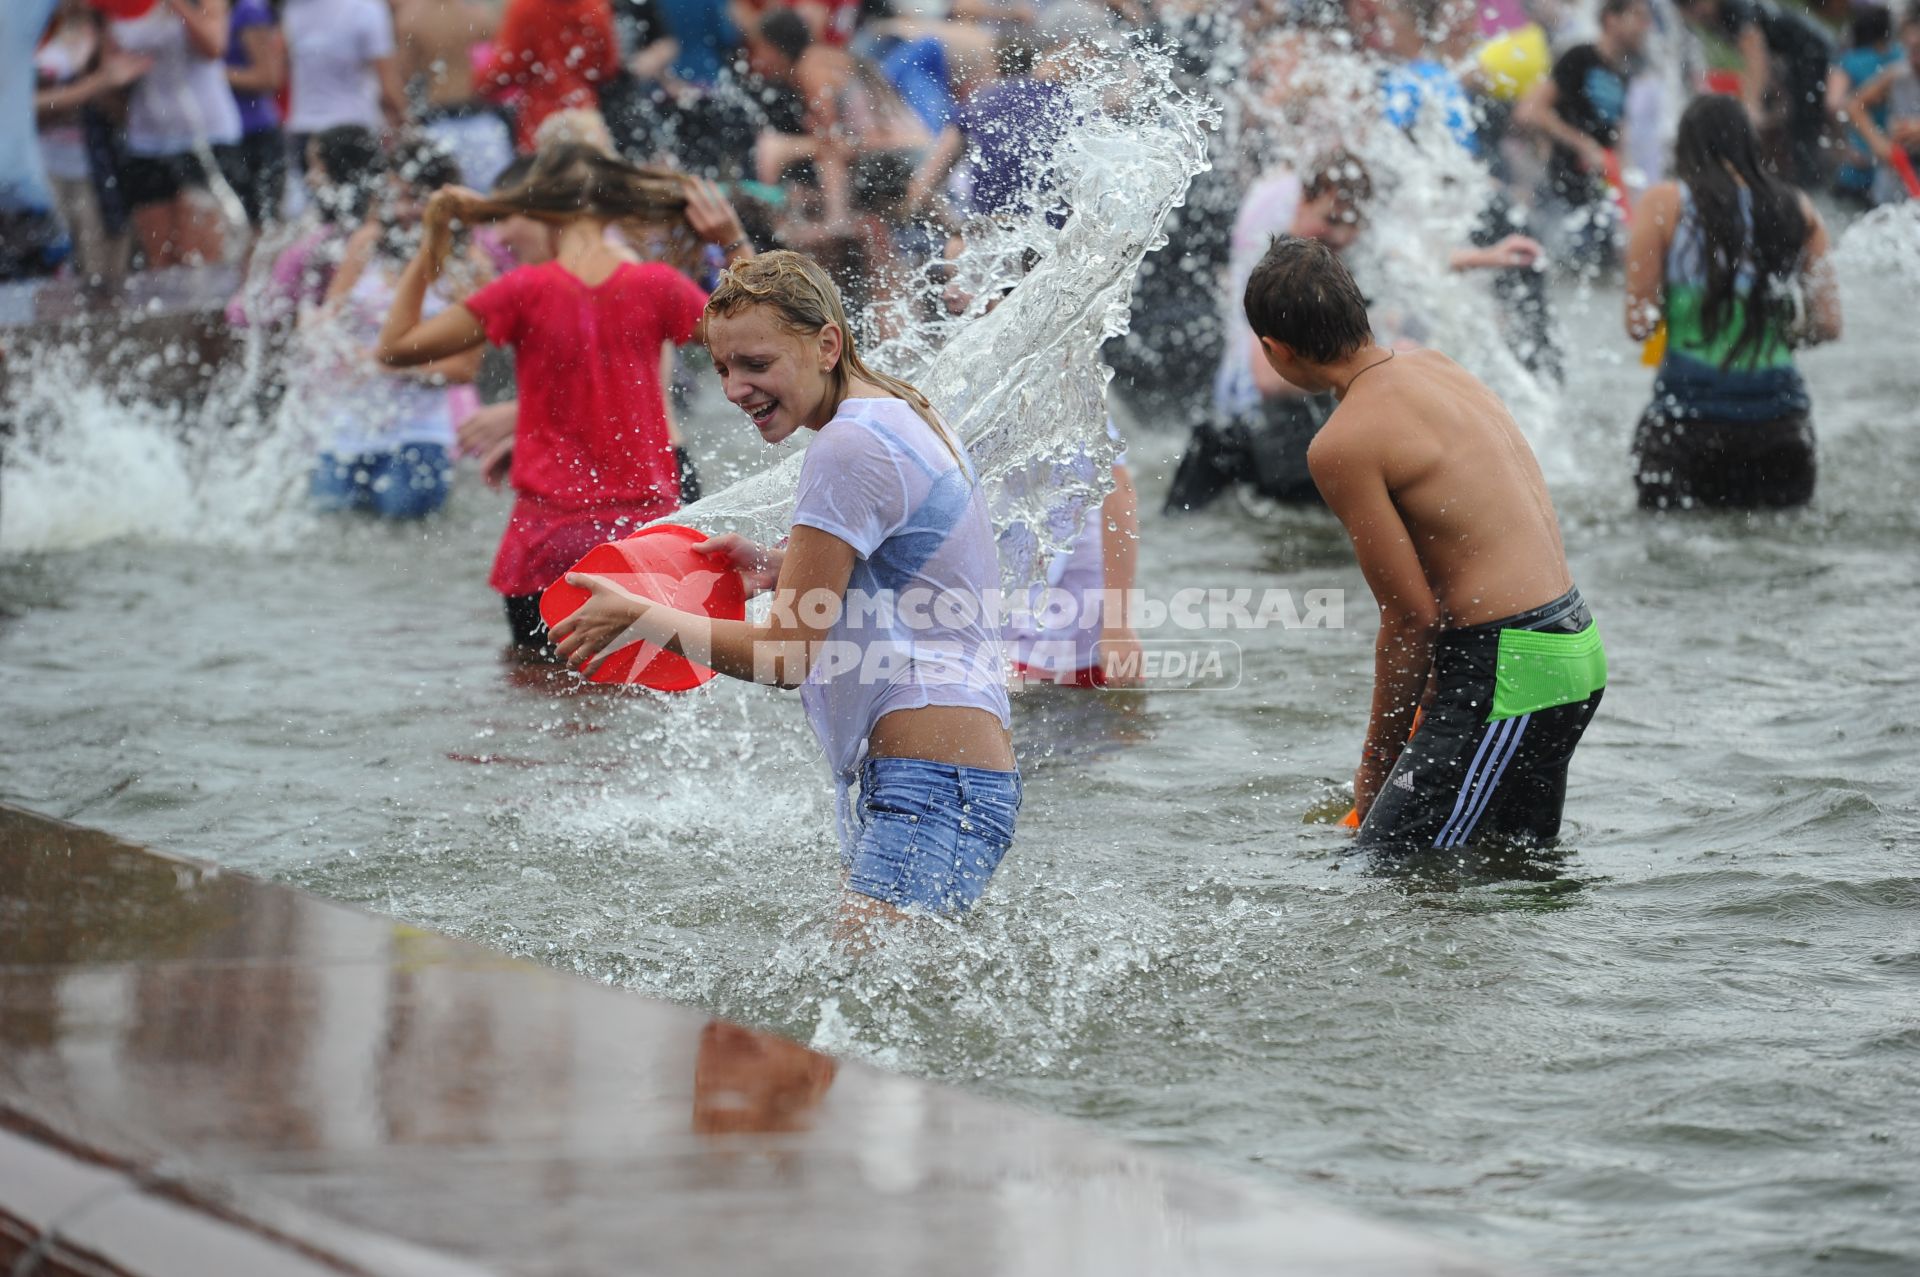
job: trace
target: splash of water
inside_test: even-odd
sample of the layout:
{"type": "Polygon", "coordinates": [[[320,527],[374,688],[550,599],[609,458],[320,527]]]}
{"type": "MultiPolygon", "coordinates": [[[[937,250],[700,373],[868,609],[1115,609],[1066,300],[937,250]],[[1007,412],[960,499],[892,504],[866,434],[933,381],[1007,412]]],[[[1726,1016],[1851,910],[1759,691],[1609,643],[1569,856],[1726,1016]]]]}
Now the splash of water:
{"type": "Polygon", "coordinates": [[[1844,298],[1885,289],[1903,298],[1910,298],[1915,288],[1920,288],[1920,200],[1876,208],[1845,229],[1832,256],[1844,298]]]}
{"type": "Polygon", "coordinates": [[[536,803],[511,818],[539,850],[534,878],[514,884],[513,932],[482,931],[484,939],[646,992],[781,1030],[826,1050],[963,1081],[1073,1067],[1110,1034],[1145,1028],[1253,953],[1273,950],[1289,924],[1276,901],[1219,887],[1202,873],[1184,894],[1143,896],[1130,888],[1139,865],[1114,866],[1132,852],[1023,834],[1020,852],[996,874],[992,904],[957,921],[923,917],[889,931],[867,954],[850,953],[832,938],[839,887],[824,790],[794,786],[795,771],[810,776],[820,765],[792,733],[745,730],[749,721],[784,710],[752,688],[668,704],[657,719],[633,716],[608,783],[536,803]]]}
{"type": "MultiPolygon", "coordinates": [[[[1364,232],[1345,256],[1364,292],[1373,299],[1374,326],[1386,341],[1403,339],[1444,352],[1489,385],[1507,404],[1551,478],[1577,474],[1570,443],[1558,426],[1560,399],[1555,386],[1528,370],[1504,335],[1509,319],[1484,274],[1454,272],[1448,262],[1455,250],[1465,247],[1498,192],[1486,168],[1452,134],[1446,97],[1428,89],[1409,129],[1381,119],[1382,89],[1393,64],[1357,46],[1347,33],[1281,29],[1251,40],[1228,114],[1242,162],[1242,185],[1278,167],[1304,178],[1337,143],[1356,155],[1367,168],[1373,189],[1364,232]]],[[[1237,52],[1216,53],[1216,78],[1228,83],[1219,73],[1237,52]]],[[[1222,322],[1233,332],[1238,317],[1227,313],[1222,322]]]]}
{"type": "MultiPolygon", "coordinates": [[[[872,363],[918,384],[968,448],[992,499],[998,524],[1034,529],[1028,540],[1003,553],[1003,574],[1010,589],[1029,581],[1043,556],[1065,548],[1082,510],[1108,490],[1114,447],[1105,434],[1107,371],[1099,359],[1100,344],[1128,327],[1131,286],[1141,259],[1164,242],[1161,225],[1206,163],[1206,137],[1217,110],[1175,83],[1170,54],[1145,39],[1135,39],[1121,56],[1084,55],[1067,83],[1074,121],[1055,153],[1057,191],[1072,214],[1056,229],[1040,211],[974,231],[957,266],[958,281],[977,301],[964,318],[915,323],[873,352],[872,363]],[[1013,290],[988,314],[983,300],[1013,290]],[[1069,461],[1090,455],[1097,464],[1075,470],[1069,461]],[[1036,467],[1052,477],[1035,483],[1036,467]]],[[[673,520],[773,541],[787,534],[800,454],[676,513],[673,520]]]]}
{"type": "MultiPolygon", "coordinates": [[[[96,328],[60,332],[16,355],[0,416],[15,427],[0,469],[0,553],[71,550],[125,538],[186,544],[281,549],[293,544],[315,526],[304,488],[331,393],[323,371],[348,356],[329,325],[302,326],[284,346],[259,322],[236,335],[234,353],[213,374],[199,403],[158,402],[149,383],[199,355],[174,341],[145,350],[117,373],[109,356],[128,339],[115,330],[124,316],[113,316],[96,328]]],[[[298,222],[265,233],[241,288],[241,304],[256,317],[265,313],[276,255],[312,227],[298,222]]]]}
{"type": "Polygon", "coordinates": [[[230,379],[197,408],[159,404],[100,381],[99,371],[82,352],[42,348],[23,375],[16,375],[3,413],[16,427],[0,467],[0,553],[73,550],[125,538],[193,544],[285,547],[311,524],[301,499],[310,450],[272,419],[235,406],[257,382],[230,379]]]}

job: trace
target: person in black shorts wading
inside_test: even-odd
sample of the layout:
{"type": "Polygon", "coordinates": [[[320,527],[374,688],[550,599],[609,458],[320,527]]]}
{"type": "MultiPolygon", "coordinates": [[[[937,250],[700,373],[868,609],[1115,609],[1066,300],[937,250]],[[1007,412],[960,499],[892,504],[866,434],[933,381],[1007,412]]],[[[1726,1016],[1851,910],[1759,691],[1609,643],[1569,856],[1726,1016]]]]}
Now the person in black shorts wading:
{"type": "Polygon", "coordinates": [[[1568,763],[1602,697],[1607,666],[1597,627],[1570,575],[1555,510],[1532,450],[1496,394],[1436,350],[1390,351],[1374,343],[1363,298],[1339,258],[1316,241],[1284,236],[1273,243],[1247,283],[1243,305],[1267,361],[1289,382],[1310,391],[1333,391],[1340,403],[1308,449],[1309,469],[1324,498],[1347,530],[1381,613],[1371,714],[1354,786],[1361,848],[1395,852],[1457,848],[1487,834],[1547,841],[1559,833],[1568,763]],[[1409,729],[1423,704],[1425,713],[1409,741],[1409,729]]]}

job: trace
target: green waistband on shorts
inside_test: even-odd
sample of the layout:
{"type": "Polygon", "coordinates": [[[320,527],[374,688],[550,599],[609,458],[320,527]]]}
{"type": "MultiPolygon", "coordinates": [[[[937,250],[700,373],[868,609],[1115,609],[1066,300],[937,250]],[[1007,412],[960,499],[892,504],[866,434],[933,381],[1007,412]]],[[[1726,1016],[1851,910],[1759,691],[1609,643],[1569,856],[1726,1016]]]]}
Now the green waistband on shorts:
{"type": "Polygon", "coordinates": [[[1606,659],[1597,624],[1591,623],[1583,630],[1575,634],[1506,629],[1500,631],[1496,661],[1495,693],[1488,723],[1584,700],[1606,684],[1607,672],[1606,659]]]}

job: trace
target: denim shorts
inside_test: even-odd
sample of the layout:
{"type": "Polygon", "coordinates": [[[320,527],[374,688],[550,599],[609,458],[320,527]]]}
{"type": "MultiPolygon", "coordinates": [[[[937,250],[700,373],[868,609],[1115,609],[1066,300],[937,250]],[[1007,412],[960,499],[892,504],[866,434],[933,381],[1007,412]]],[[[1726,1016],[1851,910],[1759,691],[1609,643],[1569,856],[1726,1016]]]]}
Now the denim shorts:
{"type": "Polygon", "coordinates": [[[402,520],[423,518],[443,506],[447,498],[453,470],[445,446],[414,442],[391,451],[346,455],[323,453],[318,460],[309,485],[312,497],[319,509],[329,512],[365,510],[384,518],[402,520]]]}
{"type": "Polygon", "coordinates": [[[862,766],[847,887],[897,908],[917,908],[941,914],[959,914],[974,905],[1011,844],[1023,792],[1020,772],[991,770],[890,756],[867,759],[862,766]]]}

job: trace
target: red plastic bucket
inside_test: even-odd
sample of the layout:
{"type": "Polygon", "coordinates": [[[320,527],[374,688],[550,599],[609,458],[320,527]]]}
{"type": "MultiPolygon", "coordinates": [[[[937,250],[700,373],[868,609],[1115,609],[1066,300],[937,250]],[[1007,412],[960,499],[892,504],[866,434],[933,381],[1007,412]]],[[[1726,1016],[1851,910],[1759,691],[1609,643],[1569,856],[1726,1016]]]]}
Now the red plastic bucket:
{"type": "MultiPolygon", "coordinates": [[[[681,525],[660,523],[622,540],[599,545],[582,558],[569,572],[601,576],[633,594],[684,611],[721,619],[744,620],[746,596],[743,580],[722,558],[694,551],[692,547],[708,539],[707,533],[681,525]]],[[[590,677],[594,683],[636,684],[664,692],[688,691],[716,677],[714,671],[650,643],[635,642],[614,650],[590,677]]],[[[564,577],[546,588],[539,605],[543,620],[552,628],[578,609],[590,596],[590,590],[568,584],[564,577]]]]}

